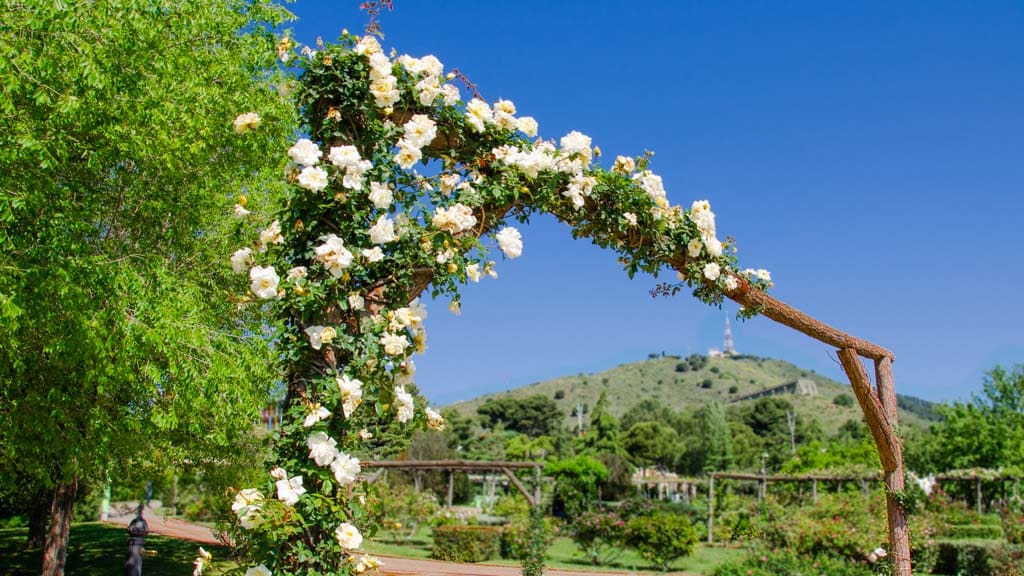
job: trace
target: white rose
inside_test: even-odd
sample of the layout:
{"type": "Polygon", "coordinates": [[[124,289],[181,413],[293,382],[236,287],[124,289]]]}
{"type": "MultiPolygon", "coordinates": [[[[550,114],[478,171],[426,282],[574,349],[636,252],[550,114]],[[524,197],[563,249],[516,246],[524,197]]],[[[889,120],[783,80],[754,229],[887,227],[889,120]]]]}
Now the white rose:
{"type": "Polygon", "coordinates": [[[324,238],[324,243],[316,247],[314,251],[316,259],[322,262],[327,270],[336,278],[341,276],[344,269],[350,266],[353,258],[352,254],[344,245],[343,240],[334,234],[331,234],[324,238]]]}
{"type": "Polygon", "coordinates": [[[539,126],[535,118],[528,116],[517,118],[516,121],[516,128],[522,132],[527,136],[532,138],[537,135],[539,126]]]}
{"type": "Polygon", "coordinates": [[[347,299],[349,306],[352,310],[359,311],[363,310],[365,306],[365,302],[363,297],[358,294],[354,293],[349,295],[347,299]]]}
{"type": "Polygon", "coordinates": [[[249,131],[254,130],[259,127],[261,120],[258,114],[254,112],[249,112],[238,115],[233,122],[234,131],[239,134],[243,134],[249,131]]]}
{"type": "Polygon", "coordinates": [[[260,231],[259,236],[259,243],[264,250],[269,244],[279,244],[284,242],[279,221],[275,219],[268,227],[260,231]]]}
{"type": "Polygon", "coordinates": [[[369,199],[377,209],[387,209],[391,204],[393,200],[393,193],[387,184],[376,182],[370,182],[370,188],[369,199]]]}
{"type": "Polygon", "coordinates": [[[409,344],[408,339],[403,335],[390,333],[386,333],[380,337],[380,342],[384,347],[385,353],[389,355],[396,356],[402,355],[409,344]]]}
{"type": "Polygon", "coordinates": [[[316,350],[320,350],[323,344],[329,344],[337,335],[335,328],[331,327],[326,327],[317,325],[319,326],[311,326],[305,329],[305,332],[309,338],[312,347],[316,350]]]}
{"type": "Polygon", "coordinates": [[[424,410],[426,416],[428,420],[428,428],[435,430],[444,431],[445,423],[444,419],[440,413],[428,406],[424,410]]]}
{"type": "Polygon", "coordinates": [[[484,132],[486,128],[486,124],[493,123],[493,113],[487,103],[477,98],[473,98],[466,106],[466,117],[469,124],[478,132],[484,132]]]}
{"type": "Polygon", "coordinates": [[[379,244],[383,244],[392,242],[398,239],[394,229],[394,222],[385,215],[381,215],[373,226],[369,230],[369,236],[372,243],[379,244]]]}
{"type": "Polygon", "coordinates": [[[445,106],[453,106],[461,100],[461,95],[458,87],[452,84],[445,84],[441,86],[441,93],[445,106]]]}
{"type": "Polygon", "coordinates": [[[436,207],[432,219],[432,225],[439,229],[453,234],[453,235],[472,228],[477,224],[477,220],[473,213],[471,208],[460,203],[458,203],[448,208],[436,207]]]}
{"type": "Polygon", "coordinates": [[[374,263],[384,259],[385,255],[379,246],[376,246],[370,249],[363,249],[361,253],[364,258],[370,263],[374,263]]]}
{"type": "Polygon", "coordinates": [[[322,154],[317,145],[308,139],[302,138],[295,143],[288,151],[288,156],[296,163],[305,166],[311,166],[317,164],[322,154]]]}
{"type": "Polygon", "coordinates": [[[348,166],[357,164],[361,159],[358,149],[354,146],[350,145],[343,145],[345,146],[333,147],[330,149],[328,158],[332,164],[340,168],[344,168],[348,166]]]}
{"type": "Polygon", "coordinates": [[[346,374],[336,378],[336,382],[339,389],[341,399],[343,403],[343,413],[345,418],[349,418],[354,411],[362,403],[362,382],[357,379],[349,378],[346,374]]]}
{"type": "Polygon", "coordinates": [[[275,483],[278,499],[291,506],[298,502],[300,496],[307,491],[303,486],[303,480],[302,476],[297,476],[290,479],[279,480],[275,483]]]}
{"type": "Polygon", "coordinates": [[[318,422],[327,418],[331,415],[330,411],[318,403],[315,403],[309,406],[309,410],[304,420],[303,425],[305,427],[310,427],[314,425],[318,422]]]}
{"type": "Polygon", "coordinates": [[[520,233],[516,228],[510,227],[506,227],[496,234],[496,240],[498,241],[499,247],[506,257],[513,259],[519,257],[522,252],[523,246],[520,233]]]}
{"type": "Polygon", "coordinates": [[[736,278],[732,276],[727,276],[724,281],[724,287],[727,292],[732,292],[738,288],[739,284],[736,278]]]}
{"type": "Polygon", "coordinates": [[[404,126],[405,139],[411,147],[420,148],[430,144],[437,135],[437,130],[435,122],[426,115],[422,114],[415,114],[404,126]]]}
{"type": "Polygon", "coordinates": [[[326,188],[328,184],[328,173],[319,166],[306,166],[300,173],[297,180],[300,186],[314,192],[319,192],[326,188]]]}
{"type": "Polygon", "coordinates": [[[704,277],[711,281],[717,280],[720,275],[721,271],[719,264],[714,262],[710,262],[705,265],[703,269],[703,273],[704,277]]]}
{"type": "Polygon", "coordinates": [[[407,392],[403,386],[399,386],[394,389],[397,406],[397,418],[400,423],[406,423],[414,417],[414,401],[412,395],[407,392]]]}
{"type": "Polygon", "coordinates": [[[716,238],[712,236],[702,236],[702,241],[708,252],[712,256],[716,257],[721,256],[723,249],[722,243],[716,238]]]}
{"type": "Polygon", "coordinates": [[[419,147],[413,146],[413,144],[404,138],[398,141],[399,150],[394,159],[398,165],[407,170],[412,168],[422,157],[422,153],[419,147]]]}
{"type": "Polygon", "coordinates": [[[272,266],[263,267],[257,266],[250,269],[251,290],[259,299],[270,299],[276,297],[279,278],[276,272],[272,266]]]}
{"type": "Polygon", "coordinates": [[[312,434],[307,438],[307,445],[310,450],[310,457],[320,466],[328,466],[338,454],[337,445],[336,441],[324,432],[320,431],[312,434]]]}
{"type": "Polygon", "coordinates": [[[252,255],[252,250],[249,248],[242,248],[233,253],[230,260],[232,267],[234,273],[239,274],[245,273],[253,262],[252,255]]]}
{"type": "Polygon", "coordinates": [[[465,269],[467,277],[469,280],[475,283],[480,281],[481,275],[480,267],[479,263],[473,263],[466,266],[465,269]]]}
{"type": "Polygon", "coordinates": [[[360,547],[363,539],[357,528],[353,525],[344,521],[336,528],[335,533],[340,546],[346,550],[356,549],[360,547]]]}
{"type": "Polygon", "coordinates": [[[358,458],[352,457],[344,453],[339,452],[335,460],[331,462],[330,467],[338,483],[342,485],[347,485],[353,483],[356,479],[361,470],[360,462],[358,458]]]}

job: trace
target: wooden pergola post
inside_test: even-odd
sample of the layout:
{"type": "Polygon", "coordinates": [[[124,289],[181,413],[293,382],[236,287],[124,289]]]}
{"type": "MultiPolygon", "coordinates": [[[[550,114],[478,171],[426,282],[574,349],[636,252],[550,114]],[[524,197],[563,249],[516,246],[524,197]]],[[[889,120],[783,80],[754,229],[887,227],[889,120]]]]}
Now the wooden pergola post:
{"type": "Polygon", "coordinates": [[[713,472],[709,477],[708,506],[708,517],[707,521],[708,531],[708,537],[707,541],[709,545],[713,544],[714,509],[714,495],[715,475],[713,472]]]}

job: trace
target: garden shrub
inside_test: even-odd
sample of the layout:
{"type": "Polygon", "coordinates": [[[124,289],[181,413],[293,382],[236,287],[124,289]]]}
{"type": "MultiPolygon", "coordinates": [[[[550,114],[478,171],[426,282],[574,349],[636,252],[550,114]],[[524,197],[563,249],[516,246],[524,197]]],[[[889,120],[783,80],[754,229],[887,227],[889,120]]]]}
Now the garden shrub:
{"type": "Polygon", "coordinates": [[[744,560],[725,563],[716,568],[711,576],[769,576],[790,575],[813,576],[872,576],[875,572],[867,562],[851,562],[822,555],[816,556],[802,555],[787,551],[772,551],[761,554],[753,553],[744,560]]]}
{"type": "Polygon", "coordinates": [[[479,562],[499,557],[502,529],[498,527],[479,526],[446,525],[433,527],[433,547],[431,553],[431,558],[447,561],[458,562],[479,562]]]}
{"type": "Polygon", "coordinates": [[[634,549],[645,559],[654,563],[659,570],[667,571],[673,560],[693,553],[697,540],[697,533],[687,517],[666,512],[656,511],[647,515],[634,517],[626,523],[625,539],[627,546],[634,549]]]}
{"type": "MultiPolygon", "coordinates": [[[[500,554],[502,558],[518,560],[522,560],[530,554],[531,537],[536,536],[531,533],[533,511],[528,510],[526,514],[504,525],[501,537],[501,545],[500,554]]],[[[542,544],[545,550],[558,534],[557,522],[554,518],[546,517],[540,509],[541,521],[539,529],[542,544]]]]}
{"type": "Polygon", "coordinates": [[[995,524],[968,524],[966,525],[951,525],[949,529],[949,538],[956,539],[993,539],[998,540],[1004,538],[1004,532],[1002,526],[995,524]]]}
{"type": "Polygon", "coordinates": [[[765,501],[764,512],[756,523],[767,544],[776,549],[787,549],[799,554],[814,556],[822,555],[858,561],[887,540],[884,501],[876,496],[866,500],[860,493],[822,495],[816,505],[806,506],[783,506],[771,497],[765,501]]]}
{"type": "Polygon", "coordinates": [[[1002,526],[1006,540],[1012,544],[1024,544],[1024,513],[1004,508],[1001,512],[1002,526]]]}
{"type": "Polygon", "coordinates": [[[1001,543],[992,541],[977,540],[973,541],[961,540],[943,540],[938,543],[938,558],[932,572],[943,574],[962,574],[974,576],[1003,576],[1003,573],[995,571],[997,550],[1002,547],[1001,543]]]}
{"type": "Polygon", "coordinates": [[[625,538],[626,523],[620,515],[613,511],[589,511],[581,514],[572,521],[571,536],[573,541],[581,553],[594,565],[604,565],[613,561],[620,555],[625,538]]]}
{"type": "Polygon", "coordinates": [[[993,550],[992,565],[993,573],[1002,576],[1020,576],[1024,575],[1024,546],[1012,544],[998,547],[993,550]]]}

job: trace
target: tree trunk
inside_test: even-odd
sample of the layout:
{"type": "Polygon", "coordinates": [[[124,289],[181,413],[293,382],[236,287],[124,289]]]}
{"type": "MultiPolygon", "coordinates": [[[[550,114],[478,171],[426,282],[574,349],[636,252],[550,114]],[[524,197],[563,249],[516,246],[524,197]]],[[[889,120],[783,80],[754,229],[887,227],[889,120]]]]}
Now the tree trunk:
{"type": "Polygon", "coordinates": [[[29,522],[28,531],[28,537],[26,545],[26,550],[33,550],[43,548],[46,538],[46,532],[53,495],[53,491],[46,489],[40,489],[34,495],[28,511],[28,518],[29,522]]]}
{"type": "Polygon", "coordinates": [[[42,563],[42,576],[63,576],[65,564],[70,525],[75,501],[78,489],[78,481],[76,477],[68,482],[59,483],[54,492],[50,513],[50,525],[46,536],[46,540],[42,563]]]}

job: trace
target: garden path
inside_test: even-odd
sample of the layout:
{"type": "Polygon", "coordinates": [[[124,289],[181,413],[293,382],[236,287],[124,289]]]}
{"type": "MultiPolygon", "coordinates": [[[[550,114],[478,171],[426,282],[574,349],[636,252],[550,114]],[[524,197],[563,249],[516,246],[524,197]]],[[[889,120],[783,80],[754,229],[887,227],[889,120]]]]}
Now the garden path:
{"type": "MultiPolygon", "coordinates": [[[[403,558],[376,554],[383,563],[381,574],[385,576],[404,576],[414,574],[428,576],[520,576],[521,568],[517,566],[505,566],[482,563],[458,563],[424,559],[403,558]]],[[[191,540],[201,544],[220,544],[209,527],[171,518],[165,518],[157,514],[147,506],[142,515],[147,522],[150,533],[174,538],[191,540]]],[[[547,576],[632,576],[634,572],[605,572],[583,571],[546,568],[543,573],[547,576]]],[[[127,526],[136,515],[132,513],[112,514],[105,522],[117,525],[127,526]]],[[[665,576],[693,576],[679,571],[665,576]]]]}

